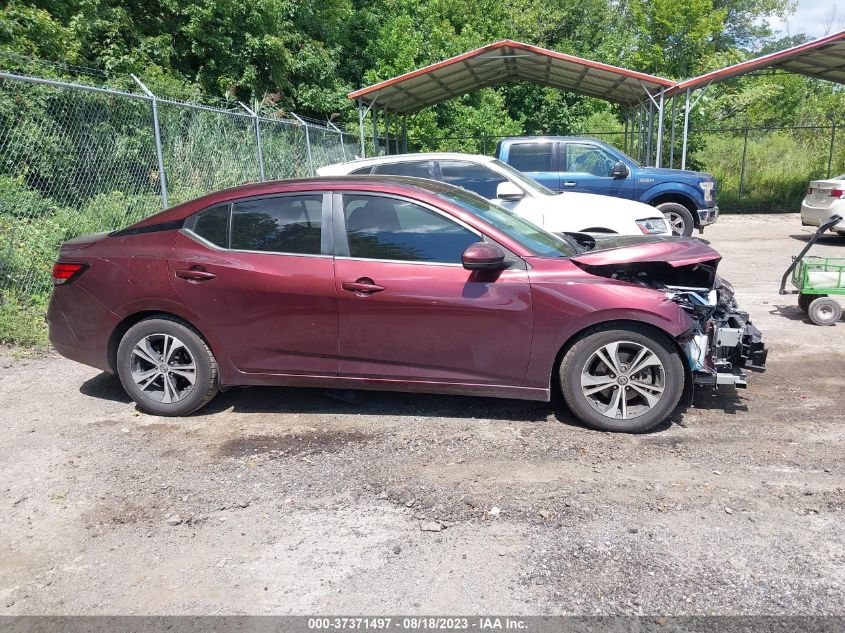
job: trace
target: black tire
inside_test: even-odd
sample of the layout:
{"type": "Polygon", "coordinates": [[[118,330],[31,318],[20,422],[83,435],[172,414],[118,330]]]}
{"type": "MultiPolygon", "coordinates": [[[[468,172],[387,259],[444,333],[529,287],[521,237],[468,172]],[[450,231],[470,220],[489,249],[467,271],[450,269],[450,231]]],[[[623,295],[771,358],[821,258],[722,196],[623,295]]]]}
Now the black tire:
{"type": "MultiPolygon", "coordinates": [[[[685,372],[680,356],[671,341],[664,335],[647,327],[634,324],[621,323],[608,325],[585,334],[570,347],[562,359],[559,370],[559,377],[562,393],[571,412],[586,425],[604,431],[638,433],[653,428],[665,420],[675,409],[683,393],[685,382],[685,372]],[[618,377],[619,384],[592,395],[593,405],[583,391],[591,387],[582,387],[582,374],[589,373],[596,367],[596,352],[613,343],[619,343],[619,356],[626,354],[626,349],[646,348],[662,363],[662,391],[654,404],[640,413],[636,413],[627,419],[621,419],[617,415],[626,409],[618,411],[614,405],[615,418],[601,413],[594,405],[597,398],[607,397],[609,405],[616,392],[631,381],[630,386],[625,386],[625,399],[627,406],[645,407],[645,399],[630,390],[641,384],[629,378],[618,377]],[[640,401],[641,405],[633,405],[640,401]]],[[[652,370],[655,376],[661,370],[656,368],[652,370]]],[[[655,384],[661,383],[653,376],[655,384]]]]}
{"type": "Polygon", "coordinates": [[[682,204],[674,202],[666,202],[655,206],[666,218],[668,224],[674,235],[681,235],[685,237],[691,236],[695,225],[693,217],[689,210],[682,204]]]}
{"type": "Polygon", "coordinates": [[[209,346],[196,330],[176,318],[163,315],[142,321],[133,326],[124,334],[117,351],[117,371],[124,389],[142,411],[161,416],[184,416],[206,405],[218,392],[218,365],[209,346]],[[170,363],[165,363],[159,355],[169,339],[170,342],[170,363]],[[140,383],[147,388],[143,390],[136,379],[146,373],[154,374],[140,383]],[[158,365],[149,362],[145,349],[152,351],[152,358],[158,365]],[[136,352],[138,344],[146,346],[136,352]],[[195,382],[189,383],[191,375],[195,382]]]}
{"type": "Polygon", "coordinates": [[[821,326],[829,326],[835,324],[842,317],[842,309],[838,302],[833,299],[825,297],[821,297],[813,300],[809,305],[808,314],[812,322],[821,326]]]}
{"type": "Polygon", "coordinates": [[[798,299],[798,307],[807,314],[809,311],[809,307],[814,299],[828,296],[823,294],[808,294],[800,293],[798,299]]]}

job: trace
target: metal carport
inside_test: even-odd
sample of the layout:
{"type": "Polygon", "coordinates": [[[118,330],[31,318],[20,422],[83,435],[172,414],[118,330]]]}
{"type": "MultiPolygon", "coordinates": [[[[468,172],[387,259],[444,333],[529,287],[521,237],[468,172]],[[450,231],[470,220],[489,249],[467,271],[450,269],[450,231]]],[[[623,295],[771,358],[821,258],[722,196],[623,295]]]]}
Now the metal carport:
{"type": "MultiPolygon", "coordinates": [[[[374,140],[378,132],[378,113],[383,115],[383,126],[389,143],[391,123],[396,124],[402,116],[402,143],[407,150],[406,119],[409,114],[464,94],[505,82],[524,81],[603,99],[626,106],[635,106],[651,100],[649,124],[653,121],[655,108],[662,122],[663,102],[662,93],[677,84],[672,80],[605,64],[510,40],[502,40],[350,93],[348,97],[358,102],[361,147],[362,155],[365,147],[364,119],[367,113],[372,115],[374,140]]],[[[644,136],[645,116],[638,119],[639,135],[644,136]]],[[[394,137],[398,149],[399,137],[397,133],[394,137]]],[[[658,125],[658,137],[663,128],[658,125]]]]}
{"type": "MultiPolygon", "coordinates": [[[[371,113],[374,147],[378,147],[378,112],[383,113],[383,124],[389,152],[391,124],[395,127],[402,116],[401,143],[407,152],[407,116],[422,109],[464,94],[505,82],[524,81],[603,99],[627,107],[625,141],[627,151],[629,132],[632,146],[636,134],[639,158],[647,163],[662,165],[665,103],[672,98],[671,118],[670,165],[674,162],[676,115],[675,101],[679,94],[685,95],[681,161],[681,168],[686,168],[690,113],[705,92],[690,100],[694,91],[733,77],[771,68],[845,84],[845,30],[813,41],[707,73],[681,82],[618,67],[510,40],[502,40],[352,92],[347,97],[358,102],[361,154],[365,153],[365,116],[371,113]],[[655,123],[657,139],[653,145],[655,123]]],[[[394,133],[395,151],[399,151],[400,135],[394,133]]]]}

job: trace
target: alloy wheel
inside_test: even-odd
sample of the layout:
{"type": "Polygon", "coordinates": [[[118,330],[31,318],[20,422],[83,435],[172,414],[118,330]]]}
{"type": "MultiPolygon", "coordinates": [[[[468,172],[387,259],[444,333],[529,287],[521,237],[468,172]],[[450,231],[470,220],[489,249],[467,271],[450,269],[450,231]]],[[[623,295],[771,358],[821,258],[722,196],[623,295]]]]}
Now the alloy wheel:
{"type": "Polygon", "coordinates": [[[670,212],[664,214],[667,221],[674,236],[683,236],[685,229],[685,219],[678,213],[670,211],[670,212]]]}
{"type": "Polygon", "coordinates": [[[663,364],[653,351],[641,343],[630,341],[620,341],[604,345],[592,354],[585,365],[581,375],[581,387],[583,395],[591,407],[607,418],[614,419],[630,419],[638,417],[653,409],[663,396],[666,383],[666,376],[663,364]]]}
{"type": "Polygon", "coordinates": [[[190,394],[196,381],[196,365],[194,359],[186,345],[176,337],[166,334],[151,334],[145,336],[136,343],[132,350],[130,358],[130,372],[133,380],[141,392],[150,399],[163,404],[169,404],[181,401],[190,394]]]}

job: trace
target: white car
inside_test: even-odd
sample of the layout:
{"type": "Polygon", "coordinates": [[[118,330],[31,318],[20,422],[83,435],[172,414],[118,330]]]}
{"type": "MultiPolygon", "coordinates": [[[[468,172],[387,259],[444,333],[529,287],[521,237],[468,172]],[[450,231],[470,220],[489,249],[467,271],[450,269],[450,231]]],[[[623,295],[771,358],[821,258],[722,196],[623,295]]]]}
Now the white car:
{"type": "Polygon", "coordinates": [[[497,159],[487,156],[456,153],[420,153],[369,158],[318,168],[317,175],[325,176],[375,174],[410,176],[437,180],[462,187],[506,208],[553,233],[582,232],[594,234],[645,235],[671,235],[671,231],[661,213],[649,205],[625,199],[601,195],[576,192],[556,193],[497,159]]]}
{"type": "MultiPolygon", "coordinates": [[[[823,180],[811,181],[801,207],[801,216],[802,224],[806,226],[819,226],[827,219],[836,214],[845,218],[845,173],[834,178],[823,180]]],[[[845,237],[845,219],[830,229],[845,237]]]]}

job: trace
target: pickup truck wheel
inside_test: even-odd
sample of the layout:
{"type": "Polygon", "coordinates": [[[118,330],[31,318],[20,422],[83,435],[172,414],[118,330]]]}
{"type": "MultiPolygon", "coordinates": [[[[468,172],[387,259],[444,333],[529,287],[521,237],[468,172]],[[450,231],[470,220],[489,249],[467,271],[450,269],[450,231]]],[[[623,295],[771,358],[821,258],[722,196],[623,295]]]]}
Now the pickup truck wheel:
{"type": "Polygon", "coordinates": [[[672,202],[665,202],[655,207],[662,212],[668,223],[673,235],[687,237],[691,236],[694,228],[694,221],[692,216],[688,209],[680,203],[672,202]]]}
{"type": "Polygon", "coordinates": [[[564,399],[572,412],[584,423],[594,428],[606,431],[635,433],[645,431],[663,422],[677,406],[684,388],[685,375],[680,356],[666,337],[647,328],[632,325],[624,328],[608,328],[592,332],[581,338],[567,351],[560,365],[559,378],[564,399]]]}
{"type": "Polygon", "coordinates": [[[808,314],[812,322],[818,325],[827,326],[835,324],[842,317],[842,309],[838,302],[832,299],[825,297],[821,297],[813,300],[810,304],[808,314]]]}
{"type": "Polygon", "coordinates": [[[180,321],[166,316],[144,320],[131,327],[122,338],[117,351],[117,370],[122,384],[128,395],[136,402],[139,409],[150,414],[165,416],[181,416],[186,415],[202,407],[218,393],[218,365],[208,345],[197,332],[180,321]]]}

